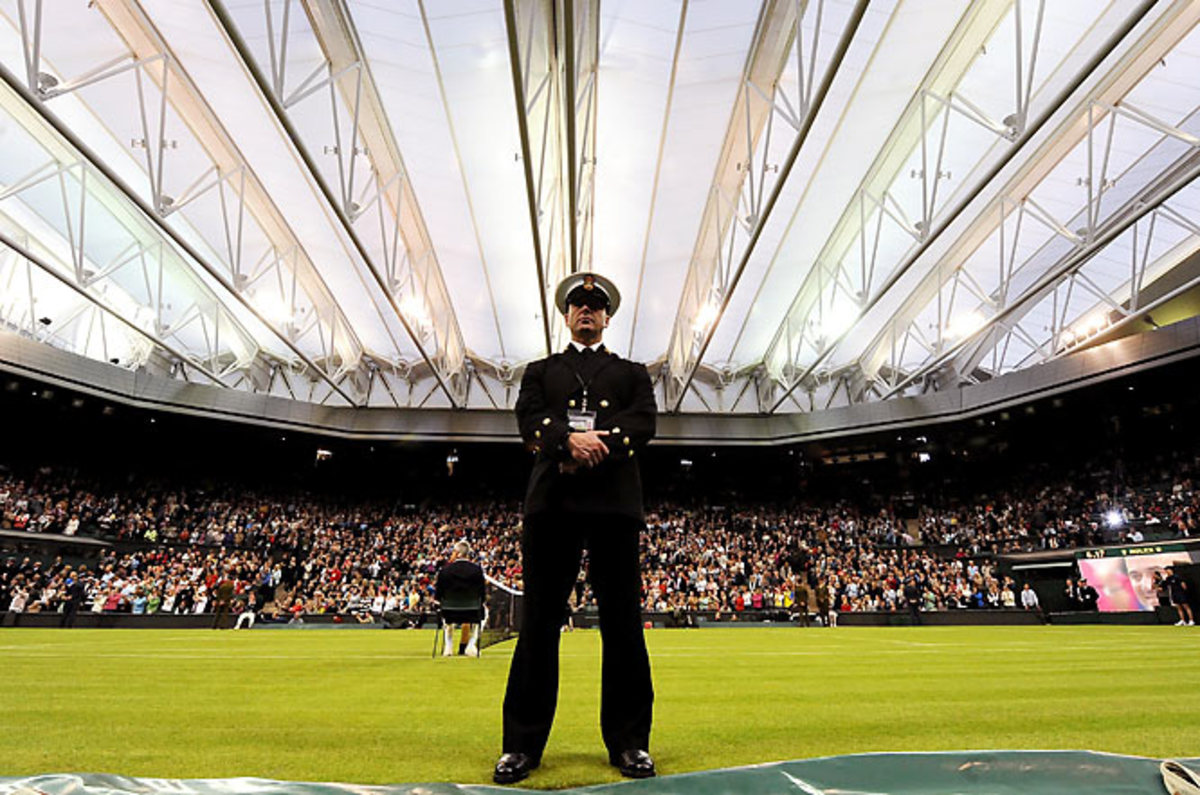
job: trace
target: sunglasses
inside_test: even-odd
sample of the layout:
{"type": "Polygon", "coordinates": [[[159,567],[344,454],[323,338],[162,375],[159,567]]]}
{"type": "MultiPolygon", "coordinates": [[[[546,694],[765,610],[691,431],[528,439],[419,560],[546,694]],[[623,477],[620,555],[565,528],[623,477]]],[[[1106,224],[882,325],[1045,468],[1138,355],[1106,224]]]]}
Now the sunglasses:
{"type": "Polygon", "coordinates": [[[569,306],[585,307],[594,310],[607,309],[610,304],[609,300],[601,294],[592,293],[574,297],[568,302],[569,306]]]}

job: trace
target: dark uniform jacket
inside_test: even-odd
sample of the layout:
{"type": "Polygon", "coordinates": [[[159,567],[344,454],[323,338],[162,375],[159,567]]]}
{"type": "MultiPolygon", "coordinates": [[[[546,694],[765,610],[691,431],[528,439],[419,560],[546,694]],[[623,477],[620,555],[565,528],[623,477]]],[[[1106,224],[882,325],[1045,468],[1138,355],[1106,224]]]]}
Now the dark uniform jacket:
{"type": "Polygon", "coordinates": [[[527,489],[524,510],[526,516],[547,512],[584,512],[621,515],[643,520],[642,488],[637,455],[655,434],[657,409],[650,378],[644,365],[624,359],[608,351],[585,355],[571,346],[568,350],[529,364],[524,373],[516,406],[516,414],[522,439],[538,453],[527,489]],[[608,457],[595,468],[581,467],[573,473],[561,472],[559,466],[573,461],[566,443],[569,433],[568,410],[582,410],[583,384],[587,384],[587,410],[596,412],[595,429],[610,431],[604,440],[610,451],[608,457]]]}
{"type": "Polygon", "coordinates": [[[449,594],[468,594],[478,597],[481,602],[485,599],[486,593],[485,579],[481,567],[474,562],[460,559],[447,564],[440,570],[435,583],[435,595],[440,600],[445,600],[449,594]]]}

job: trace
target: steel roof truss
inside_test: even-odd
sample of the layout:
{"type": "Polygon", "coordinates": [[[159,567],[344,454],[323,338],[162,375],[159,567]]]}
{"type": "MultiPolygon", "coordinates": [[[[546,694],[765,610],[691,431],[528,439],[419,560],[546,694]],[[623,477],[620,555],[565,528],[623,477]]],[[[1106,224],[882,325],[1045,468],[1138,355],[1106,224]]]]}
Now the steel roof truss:
{"type": "MultiPolygon", "coordinates": [[[[1025,185],[1015,194],[1008,188],[982,212],[970,231],[961,236],[958,246],[968,245],[962,241],[982,241],[992,228],[997,231],[999,281],[989,310],[1008,305],[1012,280],[1020,265],[1014,260],[1026,217],[1051,231],[1056,237],[1082,247],[1091,238],[1115,180],[1109,178],[1109,157],[1112,147],[1118,97],[1122,96],[1195,24],[1196,10],[1178,2],[1157,18],[1142,40],[1131,45],[1121,65],[1104,75],[1091,94],[1080,103],[1074,117],[1059,125],[1060,135],[1042,146],[1049,155],[1031,158],[1009,185],[1025,185]],[[1031,196],[1032,187],[1057,160],[1046,160],[1050,156],[1059,158],[1084,136],[1087,140],[1086,174],[1077,180],[1086,192],[1086,214],[1077,230],[1057,219],[1031,196]],[[1108,130],[1100,129],[1107,116],[1108,130]]],[[[887,356],[886,348],[905,336],[891,327],[915,324],[922,312],[957,269],[932,269],[858,357],[861,369],[871,374],[887,356]]],[[[1144,3],[1135,14],[1131,14],[1105,50],[1093,57],[1092,62],[1115,50],[1119,43],[1150,10],[1144,3]]],[[[1009,345],[1010,334],[974,336],[970,351],[993,348],[998,344],[1009,345]]],[[[1135,109],[1121,114],[1152,128],[1163,122],[1135,109]]],[[[965,263],[968,254],[951,251],[942,258],[965,263]]],[[[980,360],[976,357],[957,370],[961,373],[972,373],[980,360]]],[[[1186,133],[1172,129],[1157,129],[1162,134],[1186,140],[1186,133]]],[[[935,321],[943,330],[951,318],[940,311],[935,321]]],[[[1021,138],[1030,136],[1027,129],[1021,138]]]]}
{"type": "MultiPolygon", "coordinates": [[[[144,12],[128,0],[103,0],[97,6],[131,50],[64,82],[42,70],[42,64],[31,59],[44,55],[41,26],[22,26],[23,43],[28,59],[29,89],[42,103],[132,71],[142,137],[130,141],[133,148],[143,150],[152,209],[161,220],[207,197],[215,187],[219,197],[224,240],[211,241],[226,273],[221,273],[205,258],[195,258],[319,377],[333,385],[338,375],[315,362],[296,344],[304,341],[295,332],[295,322],[266,316],[254,294],[242,295],[247,283],[241,268],[246,214],[276,244],[297,252],[300,246],[278,211],[144,12]],[[172,110],[187,124],[211,166],[181,191],[179,201],[163,191],[169,151],[177,149],[178,141],[168,137],[166,124],[172,110]]],[[[265,299],[270,306],[287,305],[290,319],[311,312],[325,327],[349,329],[341,310],[305,253],[291,258],[290,297],[284,289],[265,299]],[[304,272],[303,290],[298,292],[297,271],[304,272]]],[[[352,355],[336,357],[339,363],[358,361],[362,346],[352,334],[344,334],[352,355]]],[[[350,404],[357,405],[360,398],[337,389],[350,404]]],[[[38,0],[35,15],[39,17],[42,0],[38,0]]]]}
{"type": "MultiPolygon", "coordinates": [[[[110,286],[103,278],[94,278],[84,285],[66,268],[54,264],[49,252],[40,250],[27,236],[20,238],[0,229],[0,242],[7,256],[0,260],[0,283],[5,284],[0,296],[11,300],[0,302],[0,318],[8,325],[39,340],[85,355],[91,350],[93,334],[99,328],[102,360],[130,368],[146,365],[152,349],[148,346],[133,358],[123,362],[111,355],[105,318],[110,318],[167,354],[173,362],[193,368],[214,384],[223,387],[229,386],[225,379],[237,364],[235,357],[221,355],[218,338],[210,339],[204,356],[197,356],[171,337],[177,337],[179,327],[164,334],[147,329],[144,323],[123,313],[107,296],[110,286]],[[35,288],[35,273],[42,273],[85,300],[58,317],[52,318],[37,308],[38,292],[35,288]],[[88,327],[82,344],[65,336],[65,332],[86,315],[88,327]],[[22,287],[13,288],[23,266],[22,287]]],[[[209,315],[215,329],[220,329],[221,311],[209,315]]],[[[11,222],[0,212],[0,223],[7,227],[11,222]]],[[[112,286],[112,293],[124,292],[119,286],[112,286]]]]}
{"type": "MultiPolygon", "coordinates": [[[[1093,169],[1097,162],[1101,163],[1099,177],[1085,176],[1079,180],[1087,189],[1087,202],[1082,213],[1083,227],[1073,233],[1066,225],[1054,219],[1029,197],[1019,203],[1018,212],[1024,213],[1027,207],[1035,211],[1028,214],[1053,230],[1055,234],[1078,246],[1102,233],[1103,228],[1129,211],[1129,204],[1101,219],[1104,212],[1102,202],[1116,184],[1116,180],[1107,177],[1107,166],[1113,143],[1112,122],[1121,103],[1114,105],[1093,101],[1088,107],[1087,116],[1090,133],[1106,121],[1096,113],[1108,110],[1108,134],[1101,137],[1089,133],[1086,139],[1089,169],[1093,169]],[[1091,189],[1092,182],[1104,186],[1100,191],[1091,189]]],[[[1149,253],[1159,218],[1165,218],[1192,232],[1197,224],[1166,203],[1151,213],[1141,240],[1137,239],[1139,228],[1135,222],[1130,233],[1132,242],[1131,306],[1129,310],[1113,299],[1081,269],[1068,274],[1066,283],[1070,292],[1076,283],[1119,314],[1126,315],[1137,309],[1137,298],[1149,263],[1149,253]],[[1143,254],[1139,257],[1135,254],[1140,244],[1143,254]]],[[[1138,113],[1124,115],[1176,141],[1186,144],[1193,151],[1200,151],[1200,140],[1180,130],[1138,113]]],[[[957,361],[958,372],[971,372],[981,361],[989,349],[985,336],[957,361]]],[[[1063,341],[1059,338],[1068,330],[1065,318],[1056,313],[1051,351],[1062,349],[1063,341]]],[[[1060,312],[1064,317],[1071,304],[1069,291],[1060,312]]],[[[1071,331],[1066,342],[1073,344],[1082,341],[1071,331]]],[[[995,301],[996,310],[1008,307],[1007,300],[995,301]]],[[[1003,226],[999,237],[1003,241],[1003,226]]],[[[1015,239],[1010,247],[1015,251],[1015,239]]]]}
{"type": "MultiPolygon", "coordinates": [[[[1090,343],[1099,335],[1107,335],[1145,317],[1168,302],[1200,285],[1200,277],[1194,277],[1149,302],[1140,301],[1140,291],[1149,271],[1173,266],[1195,251],[1200,242],[1200,224],[1186,217],[1168,203],[1163,203],[1128,227],[1118,240],[1130,244],[1131,268],[1129,281],[1112,293],[1106,292],[1081,270],[1069,274],[1054,289],[1051,295],[1053,318],[1049,342],[1040,342],[1017,320],[1006,335],[1019,334],[1033,350],[1018,362],[1017,367],[1059,359],[1090,343]],[[1161,236],[1163,225],[1158,223],[1160,219],[1188,232],[1189,237],[1173,247],[1157,260],[1151,260],[1149,253],[1154,243],[1156,231],[1161,236]],[[1096,303],[1073,318],[1069,318],[1070,290],[1073,284],[1078,284],[1097,299],[1096,303]],[[1100,313],[1105,322],[1088,327],[1079,325],[1080,318],[1095,317],[1100,313]],[[1069,290],[1058,312],[1058,294],[1065,283],[1069,290]],[[1124,293],[1128,298],[1120,300],[1124,293]]],[[[1003,374],[1007,354],[997,352],[994,344],[988,352],[993,356],[992,375],[1003,374]]]]}
{"type": "Polygon", "coordinates": [[[1080,270],[1100,251],[1120,238],[1132,239],[1138,222],[1200,176],[1200,150],[1196,150],[1134,195],[1102,224],[1087,230],[1087,241],[1078,245],[1018,295],[1014,296],[974,333],[941,350],[895,385],[884,397],[889,398],[902,393],[910,385],[915,384],[945,365],[955,361],[956,356],[970,347],[971,355],[948,368],[948,380],[953,380],[958,372],[971,372],[985,353],[973,344],[988,334],[997,324],[1004,323],[1013,330],[1020,328],[1020,319],[1042,298],[1050,296],[1052,302],[1051,347],[1035,342],[1035,338],[1025,330],[1029,343],[1047,359],[1065,345],[1066,311],[1070,305],[1069,296],[1080,270]],[[1056,304],[1062,287],[1066,288],[1062,309],[1056,304]]]}
{"type": "Polygon", "coordinates": [[[504,5],[530,215],[547,351],[558,347],[563,328],[552,330],[550,319],[554,314],[553,294],[559,281],[569,273],[592,269],[592,241],[597,112],[596,71],[599,59],[599,0],[505,0],[504,5]]]}
{"type": "Polygon", "coordinates": [[[232,17],[221,0],[210,0],[209,4],[293,142],[317,185],[368,269],[375,284],[429,366],[429,372],[455,408],[465,406],[465,346],[438,261],[413,188],[348,9],[341,0],[305,0],[302,15],[293,11],[292,0],[283,0],[282,23],[277,29],[270,1],[262,3],[268,33],[266,70],[243,39],[232,17]],[[295,47],[291,46],[298,19],[304,26],[304,34],[320,45],[321,59],[293,89],[289,83],[295,47]],[[316,100],[325,104],[333,140],[324,139],[325,133],[303,128],[301,105],[306,112],[316,100]],[[333,178],[328,180],[311,153],[318,151],[334,158],[333,178]]]}
{"type": "Polygon", "coordinates": [[[697,236],[667,349],[666,404],[671,411],[678,411],[762,231],[866,8],[859,2],[848,18],[834,53],[823,72],[820,86],[814,94],[817,53],[822,44],[824,0],[768,0],[762,8],[697,236]],[[794,132],[788,154],[783,163],[768,162],[773,153],[771,142],[777,117],[794,132]],[[795,60],[795,102],[783,90],[783,76],[795,60]],[[804,33],[811,20],[811,41],[806,43],[804,33]]]}
{"type": "Polygon", "coordinates": [[[938,205],[939,185],[953,176],[943,168],[948,146],[956,145],[947,131],[952,112],[991,132],[999,142],[1013,143],[1026,132],[1033,77],[1040,48],[1044,0],[1039,1],[1029,52],[1025,52],[1023,26],[1018,1],[1013,18],[1016,30],[1014,51],[1005,63],[1014,81],[1013,113],[1001,120],[992,119],[958,87],[1012,2],[981,3],[969,9],[924,80],[824,246],[763,357],[777,385],[764,381],[764,399],[777,411],[790,391],[812,376],[850,331],[849,317],[827,324],[824,313],[843,303],[835,300],[838,288],[850,297],[855,319],[861,318],[880,301],[956,214],[956,209],[938,205]],[[904,257],[884,271],[877,260],[878,247],[885,232],[884,215],[890,226],[913,238],[904,257]],[[907,208],[891,188],[913,151],[919,152],[919,165],[906,176],[920,181],[919,201],[907,208]],[[849,267],[854,248],[858,248],[858,269],[849,267]],[[871,221],[875,222],[872,242],[868,245],[871,221]],[[846,290],[842,278],[851,279],[852,289],[846,290]]]}

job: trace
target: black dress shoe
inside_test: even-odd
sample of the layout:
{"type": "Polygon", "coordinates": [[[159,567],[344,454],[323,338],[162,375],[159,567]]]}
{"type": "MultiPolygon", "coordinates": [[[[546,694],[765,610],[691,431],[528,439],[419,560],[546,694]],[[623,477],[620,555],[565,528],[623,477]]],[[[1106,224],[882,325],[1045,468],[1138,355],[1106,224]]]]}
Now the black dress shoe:
{"type": "Polygon", "coordinates": [[[646,751],[633,749],[624,751],[616,755],[610,755],[610,764],[618,768],[622,776],[636,779],[654,777],[656,773],[654,761],[646,751]]]}
{"type": "Polygon", "coordinates": [[[523,753],[505,753],[500,757],[495,766],[493,776],[493,782],[500,784],[511,784],[527,778],[531,771],[539,767],[539,762],[528,755],[523,753]]]}

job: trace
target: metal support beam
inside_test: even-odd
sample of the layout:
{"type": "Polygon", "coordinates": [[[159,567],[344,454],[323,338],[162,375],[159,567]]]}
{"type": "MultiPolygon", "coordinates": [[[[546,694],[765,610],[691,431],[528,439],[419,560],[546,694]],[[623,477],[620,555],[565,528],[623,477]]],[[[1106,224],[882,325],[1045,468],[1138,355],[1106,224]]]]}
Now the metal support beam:
{"type": "MultiPolygon", "coordinates": [[[[207,239],[233,289],[245,293],[260,320],[307,352],[303,360],[315,376],[332,385],[360,364],[365,352],[355,330],[281,212],[142,7],[133,0],[98,0],[97,7],[128,47],[133,64],[161,64],[161,71],[145,70],[151,85],[143,90],[139,79],[138,99],[145,117],[144,94],[151,89],[160,93],[159,123],[164,124],[168,104],[182,121],[212,165],[187,187],[163,185],[168,162],[183,157],[195,159],[195,150],[177,154],[161,132],[154,136],[146,129],[148,169],[153,204],[165,219],[180,213],[207,239]],[[221,227],[205,226],[201,219],[220,216],[221,227]]],[[[57,96],[65,91],[60,84],[50,96],[57,96]]],[[[356,394],[356,403],[362,403],[365,396],[356,394]]]]}
{"type": "MultiPolygon", "coordinates": [[[[869,313],[1041,130],[1062,105],[1121,43],[1156,4],[1142,1],[1126,18],[1111,37],[1081,66],[1056,99],[1048,99],[1037,118],[1031,118],[1031,77],[1038,57],[1039,31],[1035,29],[1031,51],[1022,49],[1023,35],[1014,36],[1018,46],[1012,54],[1011,70],[1017,90],[1011,115],[999,120],[989,119],[956,88],[1007,8],[1005,4],[972,6],[923,84],[868,179],[880,178],[883,159],[890,159],[890,172],[880,184],[889,185],[910,153],[920,147],[922,166],[914,176],[922,180],[921,206],[908,213],[885,189],[881,196],[865,180],[857,201],[873,203],[875,211],[852,205],[843,216],[839,229],[855,216],[874,218],[876,224],[897,223],[914,241],[900,262],[880,269],[871,260],[866,283],[856,284],[859,277],[843,268],[845,252],[855,239],[865,242],[867,233],[862,224],[842,240],[842,249],[824,251],[811,279],[802,287],[764,358],[782,391],[771,390],[771,411],[778,411],[792,391],[812,377],[849,332],[855,320],[869,313]],[[937,182],[946,177],[940,169],[946,143],[941,127],[952,112],[963,115],[997,135],[1004,147],[953,206],[939,209],[936,202],[937,182]],[[847,294],[856,310],[854,318],[837,318],[832,325],[818,321],[823,307],[831,307],[838,290],[847,294]],[[934,135],[937,142],[932,159],[929,139],[934,135]]],[[[875,340],[898,338],[887,327],[875,340]]],[[[1012,16],[1019,34],[1022,28],[1021,14],[1012,16]]],[[[1039,29],[1042,15],[1034,17],[1039,29]]]]}
{"type": "Polygon", "coordinates": [[[591,269],[597,106],[597,69],[599,58],[599,0],[504,0],[505,15],[530,218],[541,301],[544,334],[547,353],[556,347],[550,319],[554,315],[553,292],[559,281],[569,273],[591,269]]]}
{"type": "MultiPolygon", "coordinates": [[[[1025,165],[998,191],[999,195],[941,257],[941,263],[958,263],[931,270],[909,294],[859,357],[862,369],[871,378],[888,359],[897,368],[905,357],[896,358],[896,340],[909,340],[924,309],[945,294],[953,296],[944,286],[961,281],[962,265],[991,234],[995,234],[1002,248],[995,262],[998,288],[990,299],[1003,305],[1007,300],[1016,266],[1014,245],[1028,223],[1057,224],[1037,203],[1024,201],[1049,170],[1085,136],[1091,138],[1095,123],[1101,121],[1094,112],[1097,103],[1117,102],[1193,25],[1195,10],[1189,11],[1181,4],[1175,4],[1155,19],[1139,43],[1133,43],[1123,61],[1093,86],[1088,95],[1075,101],[1074,109],[1037,150],[1029,155],[1025,165]]],[[[935,326],[941,330],[937,337],[944,338],[951,323],[955,323],[953,300],[939,302],[935,326]]],[[[1107,186],[1091,193],[1092,221],[1107,186]]],[[[982,322],[982,317],[969,319],[967,331],[982,322]]],[[[1074,231],[1057,229],[1070,238],[1074,231]]]]}
{"type": "Polygon", "coordinates": [[[307,0],[303,3],[308,30],[322,51],[323,61],[296,86],[289,86],[289,39],[295,35],[291,0],[283,0],[283,26],[277,36],[270,2],[264,3],[268,36],[268,64],[257,58],[222,0],[206,0],[207,5],[287,135],[382,295],[428,365],[438,385],[455,408],[465,407],[468,381],[465,345],[417,199],[348,10],[342,0],[307,0]],[[289,110],[307,101],[321,101],[322,94],[330,106],[334,142],[315,141],[319,133],[305,134],[300,117],[289,110]],[[321,145],[335,160],[334,174],[326,175],[311,154],[315,146],[321,145]],[[381,245],[368,244],[367,234],[377,235],[381,245]]]}
{"type": "MultiPolygon", "coordinates": [[[[862,370],[873,379],[884,361],[890,360],[895,371],[907,358],[897,355],[897,340],[902,344],[919,332],[918,318],[928,306],[936,309],[934,355],[963,334],[976,331],[998,309],[1012,301],[1012,285],[1022,266],[1016,259],[1018,241],[1029,234],[1030,224],[1038,225],[1073,246],[1081,245],[1094,235],[1105,202],[1111,203],[1118,193],[1127,194],[1130,184],[1115,192],[1107,172],[1115,115],[1108,111],[1185,36],[1200,17],[1200,8],[1177,3],[1156,18],[1139,42],[1130,47],[1127,56],[1084,97],[1076,101],[1075,109],[1060,122],[1056,131],[1000,189],[998,194],[940,258],[941,266],[931,270],[909,294],[859,357],[862,370]],[[1086,141],[1089,173],[1079,180],[1087,194],[1084,214],[1063,225],[1030,196],[1053,167],[1081,141],[1086,141]],[[982,303],[981,309],[966,316],[955,308],[956,287],[974,278],[964,267],[976,249],[989,239],[990,234],[1000,246],[993,263],[998,272],[995,288],[982,303]]],[[[959,372],[966,376],[975,371],[991,336],[977,337],[968,351],[958,358],[959,372]]],[[[1131,118],[1146,123],[1135,114],[1131,118]]]]}
{"type": "MultiPolygon", "coordinates": [[[[99,314],[100,329],[103,337],[103,360],[112,363],[103,321],[104,316],[111,317],[127,329],[173,357],[177,363],[189,365],[219,387],[229,388],[225,378],[229,374],[215,372],[211,367],[219,358],[212,354],[206,362],[198,359],[183,348],[170,342],[161,335],[153,333],[126,315],[92,285],[84,286],[68,276],[65,268],[53,265],[48,254],[37,252],[28,240],[22,241],[0,229],[0,244],[24,260],[26,269],[36,268],[93,306],[99,314]]],[[[31,336],[38,338],[60,334],[74,318],[45,316],[37,309],[32,270],[27,270],[24,281],[28,284],[28,304],[24,313],[26,323],[14,323],[31,336]]],[[[0,282],[6,281],[17,275],[17,262],[0,263],[0,282]]],[[[10,322],[14,321],[12,307],[0,300],[0,319],[10,322]]],[[[118,362],[120,366],[140,365],[144,362],[118,362]]],[[[9,290],[0,289],[0,296],[13,293],[9,290]]],[[[68,349],[75,353],[74,346],[68,345],[68,349]]],[[[95,323],[93,317],[88,324],[95,323]]]]}
{"type": "Polygon", "coordinates": [[[665,383],[667,410],[678,411],[795,162],[869,4],[860,0],[849,14],[836,47],[814,92],[816,54],[821,43],[824,0],[768,0],[762,8],[695,244],[668,347],[665,383]],[[792,144],[782,164],[766,162],[777,118],[793,130],[792,144]],[[791,99],[781,87],[781,75],[794,59],[798,66],[797,96],[791,99]],[[805,41],[804,27],[812,27],[812,41],[805,41]]]}
{"type": "MultiPolygon", "coordinates": [[[[72,290],[138,330],[140,336],[155,341],[168,357],[219,377],[251,365],[259,352],[258,344],[212,288],[198,276],[155,217],[78,145],[38,101],[22,94],[23,86],[7,69],[0,67],[0,109],[11,122],[13,135],[20,130],[45,151],[46,162],[32,167],[27,176],[0,190],[0,221],[9,245],[48,274],[47,266],[62,264],[52,276],[70,279],[72,290]],[[36,236],[23,230],[37,228],[36,236]],[[104,229],[100,238],[93,228],[104,229]],[[98,255],[112,258],[97,262],[98,255]]],[[[63,320],[39,308],[38,315],[54,322],[63,320]]],[[[30,283],[30,306],[38,300],[30,283]]],[[[134,367],[145,360],[122,363],[134,367]]]]}
{"type": "MultiPolygon", "coordinates": [[[[47,132],[63,140],[64,147],[79,153],[87,171],[94,172],[97,178],[112,188],[111,194],[120,194],[119,201],[130,206],[133,214],[139,214],[155,228],[155,234],[169,241],[169,245],[185,253],[188,258],[179,260],[200,267],[222,286],[231,297],[253,315],[322,380],[351,405],[358,405],[358,399],[339,386],[339,380],[319,367],[296,344],[284,330],[264,318],[261,312],[235,285],[232,279],[215,266],[176,230],[165,222],[161,197],[156,206],[147,203],[65,125],[46,105],[55,96],[61,96],[62,92],[45,91],[40,68],[32,87],[25,84],[5,67],[0,64],[0,80],[35,113],[47,132]]],[[[162,121],[165,117],[167,71],[162,71],[163,94],[159,111],[159,124],[153,148],[160,153],[167,147],[162,136],[162,121]]],[[[152,158],[147,162],[154,196],[162,197],[161,159],[152,158]]],[[[164,55],[158,53],[152,62],[166,70],[169,63],[164,55]]],[[[40,31],[37,42],[29,49],[41,53],[40,31]]],[[[221,304],[228,299],[214,295],[213,300],[221,304]]],[[[143,125],[151,136],[149,125],[143,125]]],[[[243,328],[239,332],[249,337],[243,328]]],[[[148,139],[144,145],[152,147],[148,139]]]]}
{"type": "Polygon", "coordinates": [[[1091,239],[1079,246],[1060,262],[1041,276],[1006,306],[1001,308],[978,330],[940,351],[923,365],[903,378],[886,392],[884,399],[902,395],[908,386],[917,383],[954,358],[958,353],[990,331],[996,325],[1016,318],[1031,305],[1044,296],[1054,293],[1059,285],[1076,273],[1095,255],[1124,234],[1134,235],[1135,224],[1170,200],[1174,195],[1200,178],[1200,152],[1196,152],[1174,167],[1123,207],[1124,211],[1115,213],[1111,221],[1095,231],[1091,239]]]}

